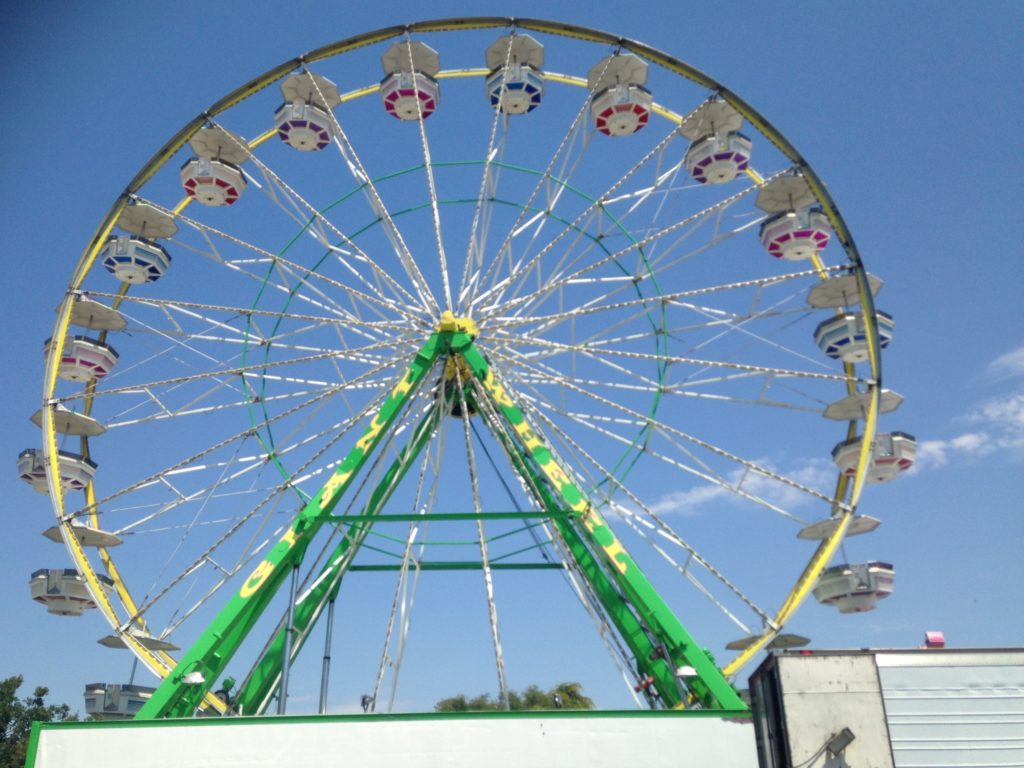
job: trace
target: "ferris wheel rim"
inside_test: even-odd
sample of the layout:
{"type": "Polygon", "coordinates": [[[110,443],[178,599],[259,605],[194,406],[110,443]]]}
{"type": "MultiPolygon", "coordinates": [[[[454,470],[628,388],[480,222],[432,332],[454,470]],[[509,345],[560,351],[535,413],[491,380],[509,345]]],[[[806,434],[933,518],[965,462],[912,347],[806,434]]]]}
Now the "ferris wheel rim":
{"type": "MultiPolygon", "coordinates": [[[[857,275],[864,311],[874,315],[874,302],[856,246],[836,205],[815,172],[776,129],[730,90],[680,60],[635,41],[580,26],[529,19],[483,17],[419,22],[398,27],[388,27],[340,41],[274,67],[221,99],[179,131],[142,168],[108,212],[75,269],[69,290],[62,301],[53,335],[55,342],[47,359],[44,381],[44,404],[55,402],[57,367],[70,324],[71,305],[118,218],[146,182],[177,153],[186,142],[212,118],[306,64],[337,56],[359,47],[412,33],[508,27],[573,37],[620,46],[693,81],[704,85],[734,106],[781,150],[809,183],[825,211],[857,275]]],[[[818,573],[828,562],[841,542],[855,510],[863,483],[863,471],[859,471],[853,484],[851,500],[842,513],[842,521],[828,540],[823,541],[793,590],[788,594],[775,618],[754,643],[724,668],[730,675],[775,637],[782,625],[809,592],[818,573]]],[[[858,466],[865,467],[869,445],[876,431],[881,387],[881,365],[877,337],[870,339],[871,397],[863,431],[864,443],[858,466]]],[[[159,677],[169,674],[173,660],[166,652],[155,653],[143,646],[130,632],[118,630],[115,610],[101,597],[98,601],[104,615],[132,649],[159,677]]],[[[87,555],[72,535],[60,524],[66,547],[98,597],[103,594],[87,555]]],[[[50,407],[44,405],[42,419],[44,455],[53,460],[57,455],[57,435],[50,407]]],[[[58,522],[65,523],[64,492],[53,474],[48,480],[58,522]]],[[[126,587],[118,576],[113,579],[120,599],[132,601],[126,587]]],[[[372,86],[353,93],[361,96],[373,92],[372,86]]],[[[179,203],[176,214],[186,206],[179,203]]],[[[868,323],[869,337],[874,333],[868,323]]]]}

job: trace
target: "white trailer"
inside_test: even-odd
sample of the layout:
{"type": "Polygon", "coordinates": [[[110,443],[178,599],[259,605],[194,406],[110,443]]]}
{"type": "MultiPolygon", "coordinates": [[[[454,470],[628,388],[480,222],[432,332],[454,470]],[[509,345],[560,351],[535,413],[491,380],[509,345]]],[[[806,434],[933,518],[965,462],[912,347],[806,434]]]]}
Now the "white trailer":
{"type": "Polygon", "coordinates": [[[938,768],[968,766],[979,768],[1024,768],[1024,649],[918,649],[910,650],[804,651],[777,652],[768,658],[750,678],[760,768],[816,768],[846,766],[853,768],[938,768]]]}

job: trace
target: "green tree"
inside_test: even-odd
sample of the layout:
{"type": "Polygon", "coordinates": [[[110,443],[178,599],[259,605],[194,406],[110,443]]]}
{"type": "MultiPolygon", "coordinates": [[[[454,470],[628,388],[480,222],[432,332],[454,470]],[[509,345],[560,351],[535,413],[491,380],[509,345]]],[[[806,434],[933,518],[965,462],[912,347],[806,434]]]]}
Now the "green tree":
{"type": "Polygon", "coordinates": [[[552,697],[558,695],[560,702],[560,708],[578,710],[590,710],[594,708],[594,704],[592,700],[583,693],[583,688],[581,684],[577,682],[563,682],[558,684],[549,692],[552,697]]]}
{"type": "MultiPolygon", "coordinates": [[[[590,710],[594,708],[594,702],[583,693],[582,683],[574,682],[562,682],[545,691],[536,685],[531,685],[519,692],[508,691],[509,706],[510,710],[546,710],[563,709],[590,710]]],[[[458,695],[440,700],[434,706],[436,712],[498,711],[504,708],[499,699],[483,694],[468,699],[463,693],[458,695]]]]}
{"type": "Polygon", "coordinates": [[[77,716],[71,713],[68,704],[55,705],[45,703],[45,697],[50,693],[47,687],[37,687],[32,695],[21,700],[17,699],[17,692],[24,680],[20,675],[0,680],[0,768],[22,768],[25,764],[28,739],[33,721],[54,722],[77,720],[77,716]]]}

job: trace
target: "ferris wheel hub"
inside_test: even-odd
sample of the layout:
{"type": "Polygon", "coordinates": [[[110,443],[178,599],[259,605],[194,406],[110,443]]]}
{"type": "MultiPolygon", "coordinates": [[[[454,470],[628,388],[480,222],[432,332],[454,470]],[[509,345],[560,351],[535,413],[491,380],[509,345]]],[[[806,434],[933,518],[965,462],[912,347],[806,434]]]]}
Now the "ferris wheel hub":
{"type": "Polygon", "coordinates": [[[474,320],[467,316],[456,317],[451,310],[445,310],[442,314],[439,322],[435,330],[440,333],[465,333],[472,337],[478,336],[478,328],[474,320]]]}

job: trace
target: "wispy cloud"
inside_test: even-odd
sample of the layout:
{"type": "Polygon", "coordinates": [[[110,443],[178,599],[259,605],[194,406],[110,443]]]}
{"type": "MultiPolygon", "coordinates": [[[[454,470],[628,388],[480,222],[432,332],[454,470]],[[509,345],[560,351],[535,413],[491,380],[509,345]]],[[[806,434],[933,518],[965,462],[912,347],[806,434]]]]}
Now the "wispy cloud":
{"type": "MultiPolygon", "coordinates": [[[[787,510],[794,510],[815,500],[800,490],[763,474],[738,468],[725,479],[728,487],[711,483],[665,494],[656,499],[648,508],[657,515],[695,516],[701,514],[709,505],[741,501],[740,491],[787,510]]],[[[835,481],[836,473],[834,465],[823,459],[809,459],[798,463],[787,471],[782,471],[765,461],[754,462],[768,470],[777,473],[797,483],[818,490],[825,489],[835,481]]]]}
{"type": "Polygon", "coordinates": [[[1015,349],[993,360],[987,368],[987,372],[994,378],[998,380],[1003,380],[1020,377],[1024,376],[1024,344],[1015,349]]]}
{"type": "MultiPolygon", "coordinates": [[[[978,403],[953,423],[960,428],[959,434],[947,439],[927,439],[919,441],[915,465],[908,471],[912,474],[957,463],[975,460],[999,452],[1015,461],[1024,461],[1024,388],[1018,387],[1016,391],[978,403]]],[[[795,510],[813,501],[805,493],[756,472],[745,472],[741,467],[723,479],[729,487],[708,483],[664,494],[648,506],[657,515],[699,516],[712,506],[740,501],[739,490],[787,510],[795,510]]],[[[803,485],[828,492],[836,477],[836,467],[826,459],[817,458],[804,460],[782,470],[766,461],[755,462],[803,485]]],[[[992,361],[985,370],[990,381],[1001,382],[1024,377],[1024,344],[992,361]]]]}
{"type": "MultiPolygon", "coordinates": [[[[948,439],[926,440],[919,443],[916,464],[911,471],[915,472],[945,466],[956,461],[968,461],[999,452],[1016,461],[1024,461],[1024,391],[1019,389],[1013,392],[986,400],[974,406],[956,422],[967,427],[960,434],[948,439]]],[[[992,360],[986,371],[992,381],[1004,381],[1024,377],[1024,345],[992,360]]]]}
{"type": "Polygon", "coordinates": [[[722,486],[714,485],[705,485],[690,489],[670,492],[659,497],[649,505],[650,511],[660,516],[667,515],[696,516],[700,514],[703,507],[725,497],[729,496],[731,492],[722,486]]]}
{"type": "Polygon", "coordinates": [[[945,466],[951,462],[959,459],[979,457],[989,454],[995,449],[986,432],[968,432],[948,440],[926,440],[919,442],[917,449],[916,460],[911,472],[915,472],[945,466]]]}
{"type": "Polygon", "coordinates": [[[1024,430],[1024,392],[1017,392],[1002,398],[996,398],[986,401],[968,413],[967,418],[970,422],[990,425],[999,431],[1020,437],[1024,430]]]}

